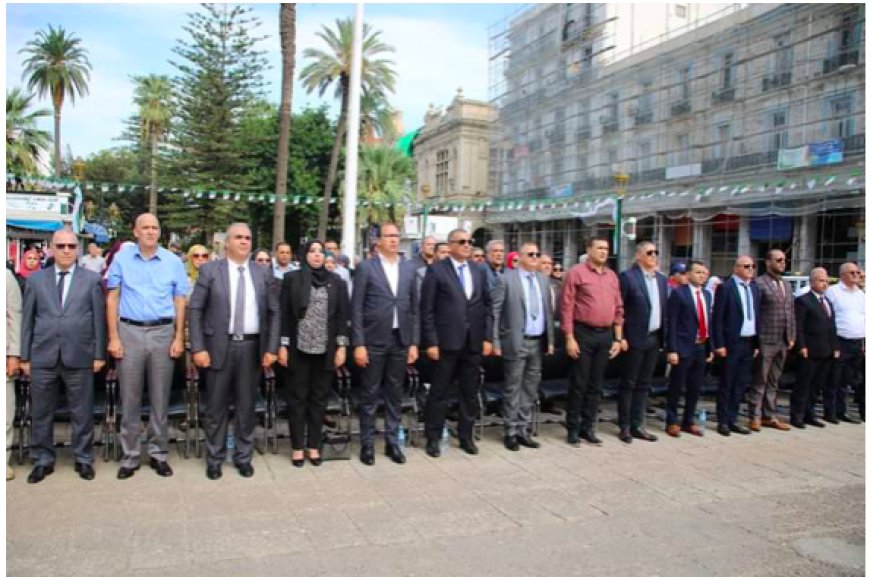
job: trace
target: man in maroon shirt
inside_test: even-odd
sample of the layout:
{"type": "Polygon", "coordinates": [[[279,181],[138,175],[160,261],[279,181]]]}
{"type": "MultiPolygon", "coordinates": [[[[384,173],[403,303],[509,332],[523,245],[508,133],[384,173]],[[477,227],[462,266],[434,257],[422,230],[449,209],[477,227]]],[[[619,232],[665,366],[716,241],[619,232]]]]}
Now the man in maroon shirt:
{"type": "Polygon", "coordinates": [[[610,246],[606,239],[593,237],[586,242],[587,261],[571,268],[564,281],[561,306],[561,327],[565,334],[565,345],[568,356],[575,360],[569,391],[567,411],[568,444],[578,445],[580,437],[596,446],[602,444],[594,430],[597,417],[597,409],[607,362],[619,353],[621,347],[623,318],[623,307],[617,275],[606,264],[610,246]]]}

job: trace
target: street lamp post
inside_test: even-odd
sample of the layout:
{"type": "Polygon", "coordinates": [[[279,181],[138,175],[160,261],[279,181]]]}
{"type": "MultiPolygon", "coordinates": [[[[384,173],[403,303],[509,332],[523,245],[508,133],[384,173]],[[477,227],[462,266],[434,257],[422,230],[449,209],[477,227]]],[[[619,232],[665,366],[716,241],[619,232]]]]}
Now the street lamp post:
{"type": "Polygon", "coordinates": [[[617,197],[616,202],[616,220],[615,224],[613,253],[616,258],[617,267],[619,267],[619,258],[621,250],[622,224],[623,215],[622,210],[623,201],[627,185],[630,178],[628,174],[620,172],[614,175],[616,186],[617,197]]]}

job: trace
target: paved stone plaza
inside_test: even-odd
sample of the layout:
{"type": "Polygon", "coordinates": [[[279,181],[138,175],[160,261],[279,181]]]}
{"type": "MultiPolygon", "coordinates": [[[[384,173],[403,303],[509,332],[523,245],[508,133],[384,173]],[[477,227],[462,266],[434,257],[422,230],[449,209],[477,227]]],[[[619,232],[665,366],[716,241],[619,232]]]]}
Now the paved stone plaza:
{"type": "Polygon", "coordinates": [[[610,423],[599,426],[604,447],[568,447],[560,424],[542,425],[540,450],[505,451],[498,428],[487,429],[477,458],[462,453],[454,444],[442,459],[430,460],[420,448],[410,448],[408,465],[396,466],[379,452],[376,467],[365,467],[355,458],[296,469],[290,466],[288,442],[281,441],[281,455],[256,455],[254,478],[241,479],[232,467],[224,466],[224,478],[216,482],[205,479],[203,460],[170,455],[176,476],[165,480],[145,466],[129,481],[116,481],[117,463],[96,462],[97,479],[85,483],[73,473],[70,449],[60,449],[57,471],[38,486],[25,483],[29,467],[17,466],[17,479],[7,483],[7,571],[9,575],[204,575],[440,576],[609,575],[632,576],[840,576],[865,574],[865,427],[851,424],[785,432],[766,429],[760,434],[671,439],[662,434],[659,420],[649,428],[661,436],[658,443],[620,444],[610,423]]]}

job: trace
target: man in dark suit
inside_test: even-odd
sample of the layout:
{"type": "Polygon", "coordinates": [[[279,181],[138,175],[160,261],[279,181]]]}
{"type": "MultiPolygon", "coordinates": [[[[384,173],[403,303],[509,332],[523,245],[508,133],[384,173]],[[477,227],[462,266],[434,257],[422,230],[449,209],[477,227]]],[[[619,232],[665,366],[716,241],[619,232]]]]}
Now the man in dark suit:
{"type": "Polygon", "coordinates": [[[439,441],[444,425],[447,401],[453,390],[454,379],[458,380],[460,412],[458,432],[461,447],[467,454],[477,454],[478,450],[473,438],[473,425],[478,407],[477,399],[481,356],[490,356],[492,348],[492,308],[485,269],[470,261],[471,241],[469,233],[457,228],[448,235],[449,257],[430,265],[422,285],[421,304],[421,342],[429,359],[434,361],[425,413],[427,443],[426,450],[431,457],[440,457],[439,441]]]}
{"type": "Polygon", "coordinates": [[[668,298],[666,341],[667,361],[671,367],[666,409],[666,433],[672,437],[679,437],[681,431],[697,436],[703,436],[703,431],[694,421],[695,412],[705,374],[706,364],[712,361],[713,355],[710,338],[712,302],[712,295],[703,288],[709,273],[702,261],[691,261],[686,272],[688,284],[675,287],[668,298]],[[685,403],[682,424],[678,424],[678,410],[679,400],[685,390],[685,403]]]}
{"type": "Polygon", "coordinates": [[[23,298],[20,365],[23,372],[31,377],[33,410],[31,456],[35,465],[28,478],[28,483],[38,483],[54,470],[53,418],[60,380],[65,385],[73,432],[73,449],[76,463],[74,468],[83,480],[94,479],[93,458],[93,375],[105,365],[106,335],[105,303],[99,275],[76,265],[77,238],[70,230],[54,232],[52,243],[55,265],[32,274],[28,279],[23,298]]]}
{"type": "Polygon", "coordinates": [[[386,455],[397,464],[404,464],[406,459],[397,439],[398,428],[401,421],[401,405],[407,364],[415,363],[418,355],[419,325],[419,312],[416,278],[417,267],[414,262],[401,259],[398,253],[400,234],[398,226],[393,223],[385,223],[380,228],[378,256],[360,263],[356,270],[352,303],[352,341],[355,363],[362,368],[362,399],[360,403],[360,461],[369,466],[376,462],[373,443],[375,414],[378,398],[384,397],[385,421],[386,455]]]}
{"type": "Polygon", "coordinates": [[[750,256],[742,255],[736,260],[731,278],[719,286],[715,298],[712,329],[714,352],[724,359],[724,371],[718,388],[717,401],[718,432],[726,437],[732,432],[750,435],[750,430],[737,423],[739,406],[750,378],[753,358],[758,354],[758,336],[756,324],[760,311],[760,293],[753,279],[756,266],[750,256]]]}
{"type": "Polygon", "coordinates": [[[251,477],[254,471],[251,461],[253,455],[255,418],[254,403],[261,367],[268,367],[275,362],[280,336],[280,320],[277,282],[269,268],[251,265],[249,258],[251,250],[251,231],[245,223],[234,223],[226,231],[226,258],[204,264],[201,268],[190,301],[190,344],[193,363],[200,368],[208,368],[205,374],[206,387],[205,420],[207,478],[215,480],[221,477],[221,464],[225,456],[229,406],[231,402],[235,408],[235,449],[233,460],[241,477],[251,477]]]}
{"type": "Polygon", "coordinates": [[[508,450],[517,451],[521,445],[530,448],[539,448],[539,443],[531,438],[530,429],[532,410],[537,399],[542,370],[542,355],[554,353],[554,328],[549,279],[537,271],[540,254],[537,244],[528,242],[521,245],[518,268],[505,271],[492,289],[494,355],[504,357],[505,388],[503,404],[504,426],[504,445],[508,450]]]}
{"type": "Polygon", "coordinates": [[[765,263],[767,271],[757,279],[760,297],[760,315],[757,323],[760,349],[760,362],[756,364],[756,368],[749,396],[748,408],[751,430],[759,432],[763,426],[785,431],[789,429],[789,425],[778,420],[776,415],[778,386],[788,352],[794,346],[795,336],[795,324],[794,305],[792,293],[781,276],[786,269],[786,256],[781,250],[773,249],[767,252],[765,263]]]}
{"type": "Polygon", "coordinates": [[[810,290],[795,301],[796,331],[796,345],[799,357],[797,376],[797,381],[792,390],[790,399],[791,425],[803,429],[807,424],[818,427],[826,426],[815,415],[815,404],[824,387],[831,396],[830,390],[835,383],[830,377],[833,364],[840,354],[839,343],[836,330],[835,312],[825,296],[828,285],[827,271],[823,268],[815,268],[810,273],[810,290]]]}
{"type": "Polygon", "coordinates": [[[633,438],[656,442],[657,437],[644,429],[647,397],[653,372],[656,366],[664,341],[667,325],[667,278],[657,270],[659,252],[652,241],[641,241],[635,248],[635,265],[619,274],[619,281],[624,310],[623,337],[620,344],[623,352],[622,371],[618,407],[619,440],[630,444],[633,438]]]}

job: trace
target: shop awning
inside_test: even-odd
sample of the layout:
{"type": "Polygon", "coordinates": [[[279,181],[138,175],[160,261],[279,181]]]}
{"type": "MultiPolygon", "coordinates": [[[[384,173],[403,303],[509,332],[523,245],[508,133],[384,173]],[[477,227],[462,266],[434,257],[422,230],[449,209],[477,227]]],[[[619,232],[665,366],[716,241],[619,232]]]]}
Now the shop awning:
{"type": "Polygon", "coordinates": [[[62,229],[65,223],[57,220],[34,220],[15,219],[11,220],[6,220],[6,226],[11,227],[40,231],[51,232],[62,229]]]}

